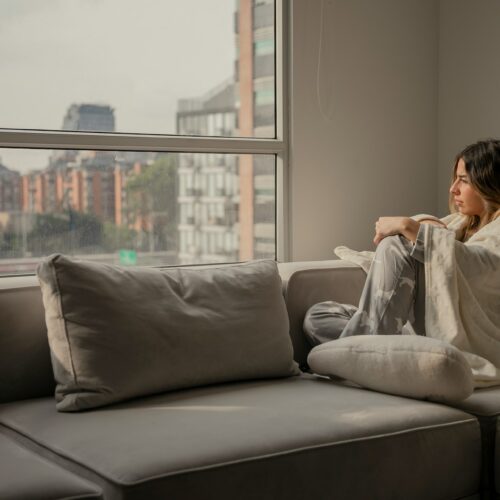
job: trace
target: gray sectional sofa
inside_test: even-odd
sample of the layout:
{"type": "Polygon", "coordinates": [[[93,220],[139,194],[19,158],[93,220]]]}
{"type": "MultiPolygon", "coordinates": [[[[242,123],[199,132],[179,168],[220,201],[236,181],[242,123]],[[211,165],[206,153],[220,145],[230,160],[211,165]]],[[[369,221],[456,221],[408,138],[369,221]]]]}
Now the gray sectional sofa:
{"type": "MultiPolygon", "coordinates": [[[[350,383],[317,377],[305,371],[296,376],[229,382],[167,392],[128,400],[77,414],[56,411],[53,377],[40,290],[35,277],[1,278],[0,283],[0,499],[104,498],[109,499],[456,499],[500,498],[500,459],[497,429],[500,410],[500,388],[481,389],[455,407],[364,390],[350,383]]],[[[338,261],[320,262],[279,264],[296,362],[305,370],[308,345],[302,333],[302,321],[308,306],[326,299],[357,304],[365,278],[361,268],[338,261]]]]}

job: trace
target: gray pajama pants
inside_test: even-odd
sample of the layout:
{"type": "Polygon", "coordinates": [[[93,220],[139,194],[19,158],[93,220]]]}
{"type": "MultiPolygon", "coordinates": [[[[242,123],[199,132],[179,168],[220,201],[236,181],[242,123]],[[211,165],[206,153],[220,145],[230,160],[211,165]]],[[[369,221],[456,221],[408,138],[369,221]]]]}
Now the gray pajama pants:
{"type": "Polygon", "coordinates": [[[425,281],[423,251],[418,245],[414,245],[402,236],[396,235],[384,238],[377,247],[364,287],[358,307],[352,305],[329,301],[316,304],[308,310],[304,322],[304,331],[308,339],[313,346],[343,337],[356,335],[399,334],[414,333],[425,336],[425,281]]]}

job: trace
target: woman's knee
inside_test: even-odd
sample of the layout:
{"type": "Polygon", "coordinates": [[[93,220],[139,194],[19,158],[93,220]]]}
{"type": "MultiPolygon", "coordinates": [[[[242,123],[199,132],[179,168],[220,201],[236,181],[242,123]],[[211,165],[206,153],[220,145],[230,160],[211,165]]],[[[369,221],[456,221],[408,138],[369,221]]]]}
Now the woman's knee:
{"type": "Polygon", "coordinates": [[[411,243],[407,239],[400,235],[393,235],[384,238],[380,242],[377,247],[376,252],[379,253],[384,252],[382,253],[390,252],[395,255],[406,256],[410,254],[411,250],[411,243]]]}
{"type": "Polygon", "coordinates": [[[337,339],[340,335],[347,323],[357,310],[356,306],[348,304],[344,304],[333,301],[325,301],[314,305],[307,310],[303,324],[303,329],[306,337],[311,345],[316,345],[333,340],[337,339]]]}
{"type": "Polygon", "coordinates": [[[415,272],[415,262],[411,255],[412,244],[407,239],[400,235],[394,235],[385,238],[379,243],[374,258],[374,262],[379,264],[373,270],[374,273],[383,269],[385,274],[389,271],[401,273],[406,276],[413,276],[415,272]]]}

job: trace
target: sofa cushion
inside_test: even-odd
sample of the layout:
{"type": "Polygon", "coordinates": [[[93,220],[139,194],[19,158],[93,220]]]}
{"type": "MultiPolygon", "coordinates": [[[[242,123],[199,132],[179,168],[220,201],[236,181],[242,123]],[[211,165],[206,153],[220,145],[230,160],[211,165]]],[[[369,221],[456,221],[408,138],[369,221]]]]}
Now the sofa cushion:
{"type": "Polygon", "coordinates": [[[50,358],[44,315],[44,311],[40,289],[35,279],[28,280],[23,277],[15,280],[3,277],[0,287],[0,403],[26,398],[47,396],[54,393],[55,383],[50,358]]]}
{"type": "Polygon", "coordinates": [[[0,434],[0,498],[11,500],[48,500],[67,499],[71,498],[86,499],[94,499],[103,498],[99,488],[67,471],[20,445],[7,436],[0,434]]]}
{"type": "Polygon", "coordinates": [[[56,397],[58,411],[75,411],[100,406],[129,398],[163,391],[233,380],[288,376],[298,374],[288,330],[289,324],[277,267],[275,261],[259,261],[238,265],[206,269],[177,269],[129,268],[73,260],[60,255],[53,255],[40,264],[37,272],[41,285],[55,377],[57,382],[56,397]]]}
{"type": "Polygon", "coordinates": [[[461,411],[441,405],[368,391],[305,375],[281,379],[233,383],[174,392],[74,414],[58,413],[50,399],[23,401],[0,406],[0,423],[28,439],[43,453],[97,482],[109,499],[175,498],[179,500],[196,498],[213,499],[328,499],[379,498],[432,499],[463,498],[478,490],[481,446],[477,420],[461,411]]]}
{"type": "Polygon", "coordinates": [[[468,398],[462,401],[450,403],[451,405],[464,411],[472,414],[480,418],[495,418],[500,416],[500,386],[494,386],[492,387],[476,389],[468,398]]]}
{"type": "Polygon", "coordinates": [[[471,369],[463,354],[455,347],[436,339],[413,335],[360,335],[337,339],[317,346],[308,355],[308,364],[314,372],[323,375],[331,375],[347,379],[367,388],[398,395],[444,402],[463,400],[473,393],[473,381],[471,369]]]}
{"type": "Polygon", "coordinates": [[[500,494],[500,421],[498,418],[495,424],[497,424],[496,428],[495,447],[494,470],[495,470],[494,474],[495,490],[497,494],[500,494]]]}
{"type": "Polygon", "coordinates": [[[482,437],[482,490],[492,492],[500,493],[500,438],[499,434],[500,410],[500,385],[488,388],[476,389],[472,395],[464,401],[452,403],[453,406],[471,414],[477,417],[480,424],[482,437]]]}

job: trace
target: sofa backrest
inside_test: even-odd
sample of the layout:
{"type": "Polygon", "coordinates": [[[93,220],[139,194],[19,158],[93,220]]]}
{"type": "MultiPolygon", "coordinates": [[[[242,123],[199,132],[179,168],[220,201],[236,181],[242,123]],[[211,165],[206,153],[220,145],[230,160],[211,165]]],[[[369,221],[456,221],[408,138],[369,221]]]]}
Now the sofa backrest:
{"type": "Polygon", "coordinates": [[[366,278],[366,274],[361,267],[354,264],[339,260],[284,263],[278,265],[283,284],[283,289],[289,317],[291,338],[294,349],[294,358],[301,368],[307,369],[307,357],[311,348],[303,331],[303,323],[306,312],[313,305],[319,302],[331,300],[347,304],[358,305],[366,278]]]}
{"type": "Polygon", "coordinates": [[[54,396],[55,384],[50,355],[41,290],[36,276],[0,277],[0,404],[12,401],[40,397],[54,396]]]}
{"type": "Polygon", "coordinates": [[[0,290],[0,403],[23,399],[53,395],[55,387],[45,324],[43,303],[40,289],[36,282],[35,277],[21,277],[17,278],[4,278],[0,290]],[[8,286],[8,282],[13,280],[15,284],[8,286]]]}
{"type": "MultiPolygon", "coordinates": [[[[55,388],[45,322],[45,316],[40,287],[35,276],[13,278],[0,278],[0,403],[36,397],[53,396],[55,388]]],[[[294,358],[303,368],[306,364],[307,356],[311,347],[303,334],[302,325],[306,311],[312,305],[323,300],[334,300],[357,305],[366,277],[364,271],[358,266],[341,261],[329,261],[281,263],[277,266],[283,281],[283,289],[290,322],[290,334],[294,350],[294,358]]]]}

